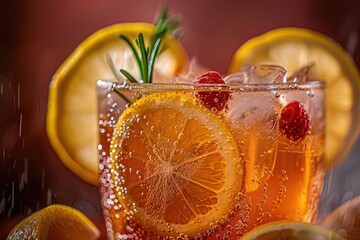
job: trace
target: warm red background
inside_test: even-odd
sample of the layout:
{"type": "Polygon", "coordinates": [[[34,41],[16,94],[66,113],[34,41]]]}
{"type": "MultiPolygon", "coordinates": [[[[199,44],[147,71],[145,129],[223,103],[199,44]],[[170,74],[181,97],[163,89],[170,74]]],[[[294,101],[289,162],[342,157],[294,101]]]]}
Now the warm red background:
{"type": "MultiPolygon", "coordinates": [[[[97,188],[82,181],[66,168],[62,164],[48,142],[45,130],[45,122],[48,88],[52,75],[73,49],[88,36],[100,28],[119,22],[151,22],[162,4],[166,2],[171,13],[179,13],[184,17],[183,24],[184,35],[181,41],[191,57],[196,57],[200,63],[212,69],[224,73],[229,65],[233,54],[240,45],[250,38],[275,28],[289,26],[306,27],[323,33],[333,38],[349,51],[359,66],[360,60],[359,40],[360,30],[360,2],[356,0],[200,0],[172,0],[167,1],[151,0],[0,0],[0,83],[3,88],[0,100],[0,238],[4,238],[9,230],[17,221],[30,213],[51,203],[60,203],[72,206],[82,211],[103,230],[99,200],[97,188]]],[[[329,206],[333,207],[344,199],[337,198],[329,206]]],[[[352,190],[354,196],[357,190],[352,190]]]]}

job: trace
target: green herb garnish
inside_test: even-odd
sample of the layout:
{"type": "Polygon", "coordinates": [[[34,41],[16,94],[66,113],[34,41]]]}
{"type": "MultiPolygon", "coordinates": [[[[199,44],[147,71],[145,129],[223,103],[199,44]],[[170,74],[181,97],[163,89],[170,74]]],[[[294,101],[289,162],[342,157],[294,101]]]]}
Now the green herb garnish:
{"type": "Polygon", "coordinates": [[[153,70],[155,63],[156,58],[165,48],[161,46],[163,38],[166,34],[170,34],[175,37],[179,36],[178,26],[179,28],[181,21],[179,17],[170,18],[166,8],[164,8],[161,12],[155,26],[155,33],[151,36],[149,46],[146,46],[143,34],[139,33],[134,45],[128,37],[124,35],[120,35],[119,38],[125,41],[132,51],[137,62],[141,76],[141,80],[137,80],[134,76],[124,69],[120,69],[120,71],[129,81],[134,82],[151,83],[153,75],[153,70]]]}

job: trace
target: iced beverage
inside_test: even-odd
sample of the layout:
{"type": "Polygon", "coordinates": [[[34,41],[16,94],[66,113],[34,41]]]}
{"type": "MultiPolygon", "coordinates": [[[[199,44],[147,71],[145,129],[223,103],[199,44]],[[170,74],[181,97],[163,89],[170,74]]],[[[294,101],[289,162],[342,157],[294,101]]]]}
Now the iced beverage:
{"type": "Polygon", "coordinates": [[[241,75],[228,78],[225,84],[193,84],[189,83],[155,84],[98,82],[99,126],[100,136],[99,146],[100,192],[108,239],[237,239],[255,227],[268,222],[285,219],[312,222],[316,216],[319,199],[322,188],[324,172],[322,166],[324,152],[324,83],[316,81],[286,81],[282,74],[278,80],[262,80],[255,82],[246,79],[241,75]]]}

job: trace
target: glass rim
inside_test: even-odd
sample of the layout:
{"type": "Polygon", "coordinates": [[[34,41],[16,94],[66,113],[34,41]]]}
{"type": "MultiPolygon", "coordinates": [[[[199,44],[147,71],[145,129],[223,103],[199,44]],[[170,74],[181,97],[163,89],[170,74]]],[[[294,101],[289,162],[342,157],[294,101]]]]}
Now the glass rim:
{"type": "Polygon", "coordinates": [[[101,80],[97,80],[97,86],[112,89],[110,88],[123,89],[133,89],[150,90],[152,89],[162,91],[174,91],[178,90],[183,91],[205,90],[214,91],[265,91],[286,90],[290,91],[295,90],[323,89],[326,87],[326,83],[324,81],[318,80],[302,82],[271,83],[256,83],[252,84],[244,83],[237,83],[213,84],[199,84],[199,85],[187,83],[132,83],[126,81],[122,82],[115,80],[116,81],[101,80]]]}

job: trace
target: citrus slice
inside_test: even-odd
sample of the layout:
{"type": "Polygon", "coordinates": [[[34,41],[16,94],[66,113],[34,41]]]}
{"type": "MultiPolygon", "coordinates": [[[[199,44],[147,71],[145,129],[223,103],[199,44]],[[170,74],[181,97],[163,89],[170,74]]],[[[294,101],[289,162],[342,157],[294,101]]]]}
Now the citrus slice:
{"type": "Polygon", "coordinates": [[[36,240],[56,239],[61,240],[84,239],[92,240],[100,238],[100,232],[96,227],[86,216],[76,209],[64,205],[54,204],[47,207],[32,214],[23,220],[12,229],[7,238],[7,240],[14,240],[21,239],[36,240]]]}
{"type": "Polygon", "coordinates": [[[274,64],[282,66],[288,70],[290,74],[301,68],[310,64],[314,64],[317,78],[323,80],[327,83],[327,89],[326,112],[327,113],[326,126],[325,167],[328,168],[332,167],[344,159],[359,134],[360,128],[360,97],[359,93],[360,89],[360,77],[357,67],[347,53],[339,45],[329,38],[319,33],[307,29],[297,28],[280,28],[266,33],[252,39],[245,43],[238,49],[233,58],[228,71],[231,73],[238,71],[246,64],[274,64]]]}
{"type": "Polygon", "coordinates": [[[292,240],[316,240],[320,239],[325,240],[342,240],[342,237],[332,232],[328,229],[320,226],[308,223],[301,222],[285,221],[277,221],[275,222],[271,222],[260,226],[247,233],[247,234],[240,238],[240,240],[277,240],[281,239],[292,240]]]}
{"type": "MultiPolygon", "coordinates": [[[[136,77],[140,75],[130,48],[117,37],[122,34],[127,36],[131,39],[135,39],[138,33],[142,32],[146,41],[155,29],[153,25],[142,23],[116,24],[105,28],[94,33],[79,45],[56,71],[50,84],[46,125],[48,137],[51,144],[61,160],[67,167],[84,180],[95,185],[98,185],[98,160],[97,143],[98,135],[97,118],[96,81],[100,79],[116,81],[117,77],[121,81],[119,71],[120,67],[126,69],[136,77]]],[[[180,43],[174,39],[169,37],[164,39],[163,46],[167,47],[156,60],[154,70],[154,78],[161,77],[171,77],[183,71],[187,63],[187,57],[180,43]]]]}
{"type": "Polygon", "coordinates": [[[111,177],[114,187],[115,194],[123,209],[128,213],[132,213],[139,224],[145,229],[153,232],[158,236],[170,236],[174,237],[183,234],[190,236],[204,232],[227,217],[234,206],[235,197],[242,192],[244,177],[243,169],[239,156],[237,145],[226,122],[210,110],[205,107],[193,96],[187,93],[173,92],[155,93],[141,98],[124,111],[119,120],[110,145],[111,177]]]}

